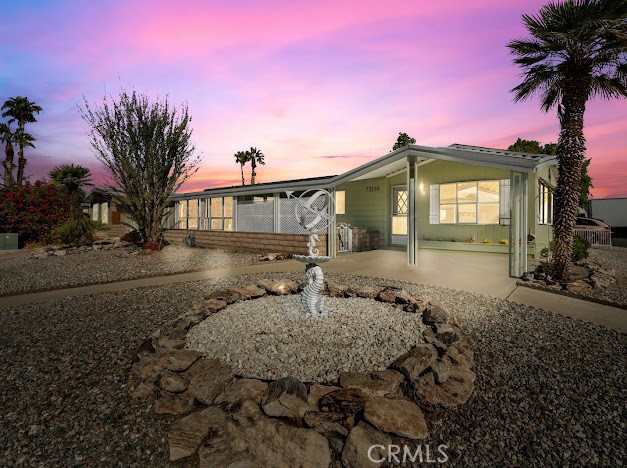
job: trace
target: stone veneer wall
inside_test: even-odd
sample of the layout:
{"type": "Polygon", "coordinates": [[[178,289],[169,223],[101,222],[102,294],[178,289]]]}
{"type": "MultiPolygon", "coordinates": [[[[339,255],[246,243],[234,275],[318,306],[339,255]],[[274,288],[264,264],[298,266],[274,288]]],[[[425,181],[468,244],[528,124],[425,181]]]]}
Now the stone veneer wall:
{"type": "MultiPolygon", "coordinates": [[[[307,255],[308,251],[307,243],[309,239],[309,235],[301,234],[263,233],[223,231],[189,230],[168,230],[165,234],[165,240],[177,244],[181,244],[185,235],[190,234],[196,236],[196,245],[202,247],[227,248],[236,248],[250,251],[269,252],[276,252],[307,255]]],[[[319,240],[316,245],[322,255],[327,255],[327,235],[319,234],[319,240]]]]}
{"type": "MultiPolygon", "coordinates": [[[[379,231],[371,231],[364,227],[352,227],[352,252],[358,252],[380,249],[380,235],[379,231]]],[[[339,245],[339,234],[336,234],[336,245],[339,245]]]]}

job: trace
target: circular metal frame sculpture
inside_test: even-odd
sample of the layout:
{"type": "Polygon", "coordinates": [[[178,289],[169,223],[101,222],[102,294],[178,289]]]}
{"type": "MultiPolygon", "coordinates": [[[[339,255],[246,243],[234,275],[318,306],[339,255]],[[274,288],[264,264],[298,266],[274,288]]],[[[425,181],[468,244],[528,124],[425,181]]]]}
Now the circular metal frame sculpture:
{"type": "MultiPolygon", "coordinates": [[[[304,192],[296,199],[295,216],[299,225],[310,233],[307,245],[309,255],[293,255],[294,259],[302,263],[306,263],[305,272],[308,279],[308,284],[301,294],[301,302],[307,315],[313,317],[325,317],[330,311],[324,307],[324,299],[320,294],[324,284],[323,269],[318,265],[328,262],[333,257],[319,255],[319,249],[316,248],[316,244],[319,240],[318,233],[328,227],[332,220],[327,210],[334,201],[333,195],[325,189],[311,189],[304,192]],[[320,208],[314,205],[322,199],[323,204],[320,208]]],[[[293,192],[287,191],[288,198],[292,197],[293,192]]]]}

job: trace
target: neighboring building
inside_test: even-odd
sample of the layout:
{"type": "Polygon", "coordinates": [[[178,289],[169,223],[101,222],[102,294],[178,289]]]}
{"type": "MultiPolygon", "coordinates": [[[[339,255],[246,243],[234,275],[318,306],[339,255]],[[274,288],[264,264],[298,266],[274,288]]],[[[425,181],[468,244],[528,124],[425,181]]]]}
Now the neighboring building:
{"type": "MultiPolygon", "coordinates": [[[[165,237],[177,241],[190,232],[196,234],[198,245],[242,247],[269,251],[300,252],[305,251],[306,234],[294,218],[296,199],[287,196],[286,191],[293,191],[296,197],[308,190],[326,189],[335,195],[336,203],[328,209],[331,236],[320,233],[322,251],[334,256],[345,242],[338,234],[337,224],[345,223],[361,229],[360,242],[371,247],[399,246],[407,249],[407,265],[416,265],[418,248],[508,253],[510,257],[510,275],[518,276],[527,269],[527,257],[536,256],[552,237],[553,192],[557,178],[557,163],[554,156],[511,152],[502,150],[454,144],[449,147],[436,148],[413,145],[402,148],[340,175],[324,177],[210,189],[200,192],[176,194],[173,198],[176,205],[167,225],[171,227],[165,237]]],[[[353,251],[361,249],[353,243],[353,251]]]]}
{"type": "Polygon", "coordinates": [[[132,230],[127,224],[131,224],[127,216],[120,212],[112,201],[111,195],[105,190],[95,188],[88,196],[85,203],[89,203],[88,213],[91,219],[102,223],[108,226],[106,233],[107,236],[121,236],[132,230]]]}
{"type": "Polygon", "coordinates": [[[614,237],[627,237],[627,198],[608,198],[604,199],[590,199],[590,217],[602,220],[610,226],[614,237]]]}

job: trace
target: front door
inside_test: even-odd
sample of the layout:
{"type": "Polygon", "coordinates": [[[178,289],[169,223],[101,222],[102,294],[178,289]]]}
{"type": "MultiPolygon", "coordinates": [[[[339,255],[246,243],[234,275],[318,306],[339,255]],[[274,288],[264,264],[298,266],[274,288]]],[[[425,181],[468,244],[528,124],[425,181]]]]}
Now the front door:
{"type": "Polygon", "coordinates": [[[408,194],[406,185],[392,187],[391,198],[391,245],[402,246],[406,246],[408,237],[407,235],[408,225],[407,221],[408,209],[408,194]]]}

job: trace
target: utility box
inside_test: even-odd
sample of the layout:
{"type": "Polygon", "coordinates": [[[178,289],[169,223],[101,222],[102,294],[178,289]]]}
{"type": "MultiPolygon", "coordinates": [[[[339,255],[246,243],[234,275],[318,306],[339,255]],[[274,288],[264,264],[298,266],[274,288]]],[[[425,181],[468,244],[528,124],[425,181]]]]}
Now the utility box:
{"type": "Polygon", "coordinates": [[[18,249],[18,244],[19,234],[15,233],[0,233],[0,250],[14,250],[18,249]]]}

